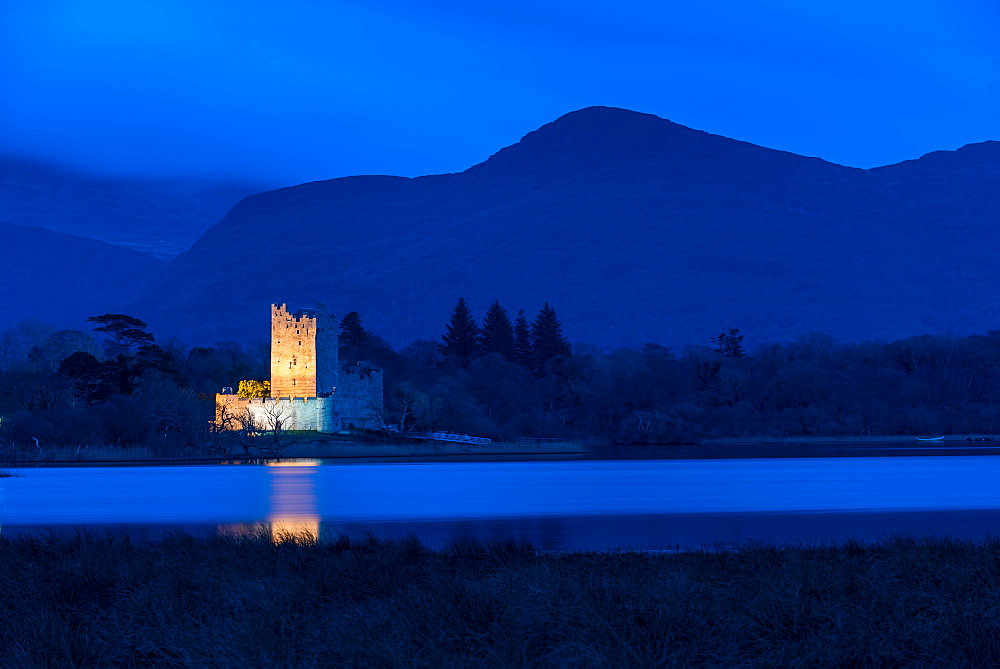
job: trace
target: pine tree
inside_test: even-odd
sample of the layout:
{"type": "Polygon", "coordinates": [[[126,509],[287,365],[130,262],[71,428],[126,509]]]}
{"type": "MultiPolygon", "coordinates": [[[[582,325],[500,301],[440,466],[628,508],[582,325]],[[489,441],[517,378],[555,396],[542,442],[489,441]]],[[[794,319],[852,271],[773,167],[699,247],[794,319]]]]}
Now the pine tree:
{"type": "Polygon", "coordinates": [[[568,340],[564,337],[554,309],[547,302],[537,316],[531,328],[531,335],[535,370],[541,370],[549,360],[559,356],[568,356],[572,353],[568,340]]]}
{"type": "Polygon", "coordinates": [[[139,378],[146,369],[156,367],[158,363],[167,364],[165,353],[155,344],[154,336],[146,331],[147,325],[139,319],[128,315],[110,313],[88,318],[89,322],[97,323],[96,331],[106,334],[114,343],[117,354],[114,364],[117,389],[120,394],[130,395],[137,389],[139,378]]]}
{"type": "Polygon", "coordinates": [[[466,365],[476,352],[480,337],[479,329],[464,298],[460,298],[446,327],[446,333],[442,338],[443,343],[439,345],[439,350],[445,358],[461,365],[466,365]]]}
{"type": "Polygon", "coordinates": [[[363,327],[359,313],[354,311],[348,313],[342,318],[339,328],[339,341],[342,346],[348,344],[359,346],[368,343],[371,334],[363,327]]]}
{"type": "Polygon", "coordinates": [[[534,357],[531,336],[531,331],[526,319],[523,309],[520,309],[515,320],[514,331],[514,361],[522,366],[531,368],[534,357]]]}
{"type": "Polygon", "coordinates": [[[745,352],[742,346],[743,337],[736,328],[728,328],[716,337],[712,338],[712,343],[716,345],[715,352],[725,357],[740,358],[744,356],[745,352]]]}
{"type": "Polygon", "coordinates": [[[515,333],[507,311],[496,300],[490,307],[486,314],[481,332],[480,349],[483,354],[498,353],[508,360],[514,359],[515,347],[515,333]]]}
{"type": "Polygon", "coordinates": [[[354,311],[346,314],[341,320],[339,327],[338,341],[339,357],[343,365],[349,366],[369,357],[370,349],[371,333],[363,327],[359,313],[354,311]]]}

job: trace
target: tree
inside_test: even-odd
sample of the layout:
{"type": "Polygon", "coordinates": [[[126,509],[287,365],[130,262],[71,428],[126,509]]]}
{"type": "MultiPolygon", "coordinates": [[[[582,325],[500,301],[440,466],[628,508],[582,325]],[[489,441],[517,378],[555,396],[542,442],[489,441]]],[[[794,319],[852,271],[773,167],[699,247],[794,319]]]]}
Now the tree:
{"type": "Polygon", "coordinates": [[[392,394],[392,405],[395,413],[398,417],[397,432],[402,435],[413,430],[421,424],[423,416],[430,404],[429,396],[415,387],[411,381],[400,381],[394,388],[392,394]]]}
{"type": "Polygon", "coordinates": [[[256,444],[258,448],[271,457],[276,456],[289,445],[288,434],[288,426],[293,420],[287,403],[276,401],[269,401],[265,400],[261,406],[260,412],[257,417],[258,426],[261,430],[260,438],[256,444]]]}
{"type": "Polygon", "coordinates": [[[499,303],[499,301],[495,301],[488,310],[484,320],[480,342],[482,354],[498,353],[508,360],[513,360],[515,353],[515,336],[514,329],[507,312],[499,303]]]}
{"type": "Polygon", "coordinates": [[[131,356],[133,348],[148,344],[155,344],[154,336],[146,331],[146,323],[134,317],[122,314],[105,314],[101,316],[89,317],[87,321],[99,324],[94,330],[108,335],[115,343],[117,347],[117,354],[121,356],[131,356]]]}
{"type": "Polygon", "coordinates": [[[99,352],[93,338],[90,334],[74,330],[64,330],[53,333],[49,336],[44,344],[33,346],[28,354],[28,360],[42,368],[54,370],[58,368],[60,361],[75,352],[83,352],[95,355],[99,352]]]}
{"type": "Polygon", "coordinates": [[[270,397],[271,389],[271,385],[269,380],[241,380],[238,387],[237,396],[243,398],[263,398],[270,397]]]}
{"type": "Polygon", "coordinates": [[[341,361],[346,365],[352,365],[363,359],[368,359],[372,334],[363,327],[360,315],[356,310],[345,315],[340,322],[338,342],[341,361]]]}
{"type": "Polygon", "coordinates": [[[136,389],[139,378],[145,370],[155,369],[175,376],[177,371],[173,361],[155,342],[153,335],[145,330],[147,326],[143,321],[131,316],[122,314],[105,314],[101,316],[90,317],[86,320],[99,324],[94,329],[107,335],[113,341],[116,358],[114,362],[117,391],[124,395],[129,395],[136,389]]]}
{"type": "Polygon", "coordinates": [[[113,393],[113,385],[110,377],[114,375],[114,370],[109,368],[108,364],[99,362],[95,356],[89,353],[78,351],[64,358],[59,364],[58,371],[72,379],[74,383],[74,396],[92,404],[106,400],[113,393]]]}
{"type": "Polygon", "coordinates": [[[745,356],[745,352],[742,346],[743,337],[736,328],[729,328],[724,330],[721,334],[711,340],[715,347],[715,352],[725,357],[737,358],[741,358],[745,356]]]}
{"type": "Polygon", "coordinates": [[[535,369],[541,370],[547,362],[559,356],[570,356],[571,348],[567,339],[563,336],[561,326],[557,318],[555,311],[547,301],[540,311],[531,327],[531,337],[535,369]]]}
{"type": "Polygon", "coordinates": [[[525,367],[532,367],[534,357],[531,336],[531,331],[525,316],[523,309],[520,309],[516,318],[514,328],[514,361],[525,367]]]}
{"type": "Polygon", "coordinates": [[[446,333],[442,338],[443,343],[439,345],[439,350],[445,358],[462,366],[466,366],[477,350],[480,332],[464,298],[460,298],[446,327],[446,333]]]}
{"type": "Polygon", "coordinates": [[[339,328],[339,341],[341,346],[348,345],[353,345],[358,346],[368,343],[371,334],[362,325],[360,314],[356,310],[348,313],[342,318],[339,328]]]}
{"type": "Polygon", "coordinates": [[[173,355],[154,343],[141,345],[134,359],[135,363],[135,370],[138,375],[149,370],[156,370],[172,377],[177,380],[179,376],[179,372],[173,355]]]}

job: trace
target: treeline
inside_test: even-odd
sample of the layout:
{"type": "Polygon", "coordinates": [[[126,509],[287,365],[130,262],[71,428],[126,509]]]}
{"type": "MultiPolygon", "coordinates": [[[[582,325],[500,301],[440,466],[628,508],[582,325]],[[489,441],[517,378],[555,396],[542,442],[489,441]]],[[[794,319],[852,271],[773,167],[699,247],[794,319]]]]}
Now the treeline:
{"type": "Polygon", "coordinates": [[[530,324],[521,310],[513,321],[500,303],[494,303],[479,323],[463,299],[459,301],[439,341],[417,341],[396,353],[375,336],[376,345],[364,354],[386,370],[387,422],[404,432],[441,428],[504,440],[523,436],[601,439],[618,443],[680,443],[720,437],[756,437],[922,435],[950,433],[1000,434],[1000,330],[959,338],[923,335],[895,342],[836,343],[827,335],[812,332],[790,343],[766,344],[748,354],[739,329],[727,328],[701,346],[689,346],[678,353],[658,343],[609,351],[585,345],[569,346],[553,306],[546,304],[530,324]]]}
{"type": "MultiPolygon", "coordinates": [[[[390,434],[444,430],[500,439],[527,437],[594,438],[617,443],[680,443],[715,437],[751,437],[971,433],[1000,434],[1000,330],[961,338],[920,336],[889,343],[838,344],[823,334],[808,334],[793,342],[761,346],[748,353],[736,328],[678,352],[656,343],[610,351],[568,342],[554,308],[546,303],[530,321],[522,309],[513,316],[496,301],[479,320],[460,299],[437,341],[419,340],[398,351],[364,327],[361,315],[352,311],[340,321],[341,362],[346,366],[367,360],[385,370],[385,409],[379,418],[390,434]]],[[[176,341],[157,342],[141,321],[122,314],[93,317],[95,332],[59,331],[34,321],[0,334],[0,448],[39,449],[58,444],[150,445],[201,452],[230,448],[211,428],[215,392],[246,379],[269,378],[268,344],[246,347],[230,342],[189,349],[176,341]]]]}
{"type": "Polygon", "coordinates": [[[144,446],[162,450],[164,454],[230,452],[237,446],[233,440],[211,429],[216,391],[238,379],[267,377],[267,348],[261,347],[246,349],[233,342],[223,342],[210,347],[186,347],[174,339],[159,344],[140,319],[120,314],[106,314],[88,319],[94,324],[94,333],[69,330],[58,331],[43,323],[31,320],[0,334],[0,455],[30,454],[45,457],[52,447],[71,445],[105,445],[144,446]]]}

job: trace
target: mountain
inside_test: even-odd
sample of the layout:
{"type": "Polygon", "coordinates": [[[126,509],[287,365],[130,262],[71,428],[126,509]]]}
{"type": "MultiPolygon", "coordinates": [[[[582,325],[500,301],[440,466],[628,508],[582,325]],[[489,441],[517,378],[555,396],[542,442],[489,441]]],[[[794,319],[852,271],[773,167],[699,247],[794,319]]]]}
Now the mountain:
{"type": "Polygon", "coordinates": [[[206,230],[215,223],[241,198],[263,189],[256,185],[196,180],[119,180],[94,178],[35,162],[9,157],[0,157],[0,222],[32,226],[92,238],[149,253],[165,259],[173,257],[185,250],[206,230]]]}
{"type": "Polygon", "coordinates": [[[265,338],[268,302],[327,303],[337,313],[359,310],[370,327],[397,344],[439,336],[457,298],[464,295],[480,318],[494,298],[513,311],[523,307],[531,318],[546,300],[554,305],[570,339],[608,347],[658,341],[673,346],[706,343],[725,326],[741,328],[749,343],[788,340],[817,329],[842,340],[887,339],[922,333],[983,331],[997,322],[991,281],[997,268],[996,211],[998,144],[990,142],[874,170],[855,169],[694,130],[651,115],[603,106],[566,114],[462,173],[419,177],[359,176],[312,183],[248,196],[145,289],[131,308],[160,331],[203,342],[265,338]]]}
{"type": "Polygon", "coordinates": [[[84,322],[87,317],[122,310],[125,304],[134,298],[142,284],[166,264],[149,255],[91,239],[31,227],[0,223],[0,283],[4,290],[4,308],[0,313],[0,329],[5,329],[20,321],[35,318],[55,325],[74,329],[89,328],[84,322]]]}

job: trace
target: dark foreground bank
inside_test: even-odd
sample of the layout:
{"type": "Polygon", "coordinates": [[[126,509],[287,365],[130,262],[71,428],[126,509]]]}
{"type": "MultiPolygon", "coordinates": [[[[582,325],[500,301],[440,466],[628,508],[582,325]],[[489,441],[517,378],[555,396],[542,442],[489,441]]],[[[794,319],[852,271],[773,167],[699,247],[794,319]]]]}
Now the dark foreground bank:
{"type": "Polygon", "coordinates": [[[645,666],[670,664],[863,665],[998,665],[1000,659],[1000,540],[981,543],[897,540],[880,545],[811,549],[748,548],[734,552],[670,554],[542,554],[522,545],[461,543],[433,553],[416,542],[347,541],[318,545],[296,538],[275,544],[267,536],[199,539],[178,535],[147,545],[109,537],[0,539],[0,666],[187,665],[238,666],[351,664],[368,666],[523,665],[645,666]]]}

